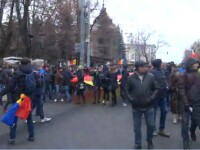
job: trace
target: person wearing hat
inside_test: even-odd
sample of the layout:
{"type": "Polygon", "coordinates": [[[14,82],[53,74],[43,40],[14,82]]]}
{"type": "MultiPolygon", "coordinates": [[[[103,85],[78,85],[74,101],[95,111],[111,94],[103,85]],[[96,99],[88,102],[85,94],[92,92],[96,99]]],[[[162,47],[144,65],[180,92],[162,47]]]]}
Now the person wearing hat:
{"type": "Polygon", "coordinates": [[[182,128],[183,148],[186,149],[190,149],[189,138],[189,132],[190,130],[190,134],[193,141],[196,141],[196,133],[195,133],[197,126],[200,127],[200,73],[198,73],[199,66],[199,62],[195,59],[194,58],[190,58],[185,62],[186,72],[179,75],[179,82],[178,86],[179,92],[182,102],[181,115],[182,113],[182,128]],[[191,118],[191,127],[189,130],[189,124],[191,118]]]}
{"type": "Polygon", "coordinates": [[[134,129],[135,135],[135,148],[138,149],[142,149],[141,136],[142,136],[141,131],[142,116],[144,115],[146,120],[147,132],[147,137],[148,149],[153,149],[153,140],[154,124],[155,126],[154,119],[154,115],[153,102],[157,94],[159,88],[156,82],[155,78],[152,74],[147,72],[147,63],[146,63],[142,61],[139,61],[135,63],[135,67],[136,69],[133,75],[132,75],[128,77],[127,88],[127,97],[130,103],[132,104],[133,114],[134,129]]]}
{"type": "Polygon", "coordinates": [[[167,97],[168,85],[165,73],[162,68],[162,60],[160,59],[156,59],[152,61],[153,68],[150,72],[154,75],[158,84],[160,88],[157,97],[155,98],[154,105],[154,109],[155,127],[154,136],[157,136],[158,133],[161,136],[166,137],[170,137],[170,134],[166,132],[165,131],[165,123],[167,115],[168,109],[167,101],[167,97]],[[159,131],[157,134],[156,130],[156,120],[158,107],[159,107],[161,112],[160,121],[159,131]]]}

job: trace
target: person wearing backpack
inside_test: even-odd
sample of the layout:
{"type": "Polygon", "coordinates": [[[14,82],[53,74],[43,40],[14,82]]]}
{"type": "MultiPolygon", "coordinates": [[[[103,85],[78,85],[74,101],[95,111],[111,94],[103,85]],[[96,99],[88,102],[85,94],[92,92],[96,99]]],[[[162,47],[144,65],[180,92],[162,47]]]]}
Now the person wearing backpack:
{"type": "MultiPolygon", "coordinates": [[[[36,85],[36,81],[35,77],[33,73],[33,68],[31,64],[30,65],[31,61],[27,58],[23,58],[21,61],[21,65],[18,66],[18,68],[14,74],[14,76],[9,84],[4,90],[0,92],[0,96],[2,97],[10,92],[14,91],[13,92],[14,96],[15,94],[15,98],[12,103],[13,104],[15,104],[18,99],[19,99],[21,94],[25,94],[27,96],[32,100],[34,89],[35,91],[36,85]]],[[[28,133],[29,131],[28,141],[33,141],[35,140],[34,135],[34,127],[32,117],[32,113],[31,111],[27,119],[28,133]]],[[[10,127],[10,135],[9,144],[15,144],[16,134],[17,124],[17,120],[15,124],[13,127],[10,127]]]]}

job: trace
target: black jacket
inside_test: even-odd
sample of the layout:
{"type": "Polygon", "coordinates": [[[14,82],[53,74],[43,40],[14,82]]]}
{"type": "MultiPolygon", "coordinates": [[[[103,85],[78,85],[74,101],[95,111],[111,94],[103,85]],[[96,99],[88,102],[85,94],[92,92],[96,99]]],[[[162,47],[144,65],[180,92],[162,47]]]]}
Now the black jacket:
{"type": "Polygon", "coordinates": [[[72,75],[70,71],[66,70],[65,72],[64,70],[63,77],[63,82],[64,86],[70,86],[70,82],[72,78],[72,75]]]}
{"type": "Polygon", "coordinates": [[[122,73],[122,77],[120,87],[123,89],[126,87],[129,75],[129,72],[127,70],[123,70],[122,73]]]}
{"type": "Polygon", "coordinates": [[[119,74],[116,73],[110,73],[110,86],[111,86],[110,90],[116,90],[118,87],[117,75],[119,74]]]}
{"type": "MultiPolygon", "coordinates": [[[[17,84],[17,83],[21,81],[18,80],[21,80],[20,77],[22,73],[27,74],[29,74],[33,72],[33,68],[32,65],[26,64],[28,65],[20,65],[14,74],[14,75],[10,82],[6,87],[0,94],[1,97],[5,95],[10,92],[12,92],[15,97],[15,99],[13,103],[17,100],[19,99],[21,93],[24,93],[23,88],[22,86],[20,89],[21,90],[16,90],[17,84]]],[[[29,95],[27,96],[31,96],[33,95],[29,95]]]]}
{"type": "Polygon", "coordinates": [[[131,76],[129,76],[127,86],[127,97],[131,104],[133,109],[147,109],[153,107],[153,102],[157,94],[159,88],[157,83],[156,82],[155,78],[152,74],[148,73],[145,74],[142,81],[141,80],[138,75],[137,73],[133,73],[135,74],[131,76]]]}
{"type": "Polygon", "coordinates": [[[155,77],[156,81],[159,86],[160,89],[157,96],[160,97],[162,97],[166,95],[168,85],[166,75],[165,77],[165,72],[162,70],[158,68],[153,68],[151,71],[151,72],[155,77]]]}

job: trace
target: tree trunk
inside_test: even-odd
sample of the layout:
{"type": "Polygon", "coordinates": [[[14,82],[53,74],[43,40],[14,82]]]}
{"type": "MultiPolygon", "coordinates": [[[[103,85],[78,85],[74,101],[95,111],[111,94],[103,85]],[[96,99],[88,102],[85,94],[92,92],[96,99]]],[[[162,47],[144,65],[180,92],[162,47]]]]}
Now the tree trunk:
{"type": "Polygon", "coordinates": [[[10,54],[7,52],[9,49],[9,48],[11,40],[13,33],[12,25],[13,23],[13,16],[14,6],[15,2],[14,1],[16,0],[13,0],[11,4],[10,13],[8,27],[8,32],[2,43],[3,43],[2,48],[2,49],[1,53],[3,57],[5,54],[10,54]]]}
{"type": "Polygon", "coordinates": [[[16,9],[17,15],[19,26],[20,33],[22,38],[23,45],[25,50],[25,56],[30,58],[31,56],[31,39],[28,29],[29,13],[30,0],[27,0],[24,2],[23,19],[21,17],[20,7],[19,0],[16,0],[16,9]]]}

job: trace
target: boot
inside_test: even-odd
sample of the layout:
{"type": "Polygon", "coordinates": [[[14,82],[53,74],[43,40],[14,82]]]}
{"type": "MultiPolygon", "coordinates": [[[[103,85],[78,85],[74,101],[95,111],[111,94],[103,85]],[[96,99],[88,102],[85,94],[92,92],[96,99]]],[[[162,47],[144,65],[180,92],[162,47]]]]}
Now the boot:
{"type": "Polygon", "coordinates": [[[190,130],[191,139],[194,141],[196,141],[197,137],[195,131],[190,130]]]}
{"type": "Polygon", "coordinates": [[[185,150],[189,150],[190,149],[190,145],[189,142],[184,142],[183,145],[183,149],[185,150]]]}

